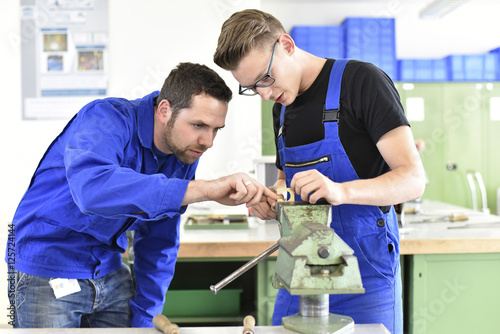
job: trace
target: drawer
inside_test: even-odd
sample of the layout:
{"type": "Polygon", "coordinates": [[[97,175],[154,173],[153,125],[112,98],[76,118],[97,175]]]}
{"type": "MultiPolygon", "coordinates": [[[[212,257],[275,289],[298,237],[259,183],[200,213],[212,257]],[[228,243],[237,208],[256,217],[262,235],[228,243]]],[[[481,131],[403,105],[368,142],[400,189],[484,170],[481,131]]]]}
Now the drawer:
{"type": "Polygon", "coordinates": [[[169,290],[166,295],[166,300],[163,311],[163,314],[168,317],[183,316],[236,316],[240,314],[240,300],[242,289],[230,289],[220,290],[215,296],[209,289],[205,290],[169,290]]]}

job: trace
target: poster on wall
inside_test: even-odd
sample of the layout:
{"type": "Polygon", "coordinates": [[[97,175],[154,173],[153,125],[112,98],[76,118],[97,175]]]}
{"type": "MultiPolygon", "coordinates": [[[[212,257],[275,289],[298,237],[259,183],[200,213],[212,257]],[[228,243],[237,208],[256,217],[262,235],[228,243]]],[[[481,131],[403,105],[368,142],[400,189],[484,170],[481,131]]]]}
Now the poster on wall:
{"type": "Polygon", "coordinates": [[[21,31],[23,35],[21,47],[23,119],[67,119],[74,115],[85,104],[97,98],[105,97],[107,93],[107,77],[108,11],[107,0],[21,0],[21,31]]]}

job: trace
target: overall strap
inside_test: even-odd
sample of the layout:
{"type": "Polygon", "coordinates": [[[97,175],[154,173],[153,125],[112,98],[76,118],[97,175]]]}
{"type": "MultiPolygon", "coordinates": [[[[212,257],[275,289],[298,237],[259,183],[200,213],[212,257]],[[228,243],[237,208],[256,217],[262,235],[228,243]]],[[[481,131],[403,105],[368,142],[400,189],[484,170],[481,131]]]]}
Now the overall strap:
{"type": "MultiPolygon", "coordinates": [[[[323,114],[323,123],[325,122],[338,121],[339,117],[339,106],[341,86],[341,81],[344,69],[349,59],[344,59],[336,59],[332,67],[330,75],[328,89],[323,114]]],[[[286,108],[283,104],[280,111],[280,126],[279,130],[278,137],[281,137],[283,128],[284,116],[286,108]]]]}
{"type": "Polygon", "coordinates": [[[280,112],[280,126],[279,130],[278,137],[281,137],[283,129],[284,117],[286,108],[285,105],[282,105],[280,112]]]}
{"type": "Polygon", "coordinates": [[[332,121],[337,122],[339,119],[340,113],[339,106],[341,86],[341,81],[344,69],[349,59],[336,59],[333,65],[330,75],[328,89],[324,108],[323,117],[323,123],[332,121]]]}

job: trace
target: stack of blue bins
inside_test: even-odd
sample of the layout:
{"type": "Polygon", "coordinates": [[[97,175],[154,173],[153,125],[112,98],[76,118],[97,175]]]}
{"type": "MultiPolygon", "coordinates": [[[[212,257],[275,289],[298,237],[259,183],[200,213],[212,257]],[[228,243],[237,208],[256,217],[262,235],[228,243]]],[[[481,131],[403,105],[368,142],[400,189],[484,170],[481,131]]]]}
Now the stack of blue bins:
{"type": "Polygon", "coordinates": [[[497,48],[490,51],[489,54],[491,54],[494,56],[496,65],[496,74],[495,78],[496,81],[500,81],[500,48],[497,48]]]}
{"type": "Polygon", "coordinates": [[[494,50],[486,54],[458,55],[450,55],[441,59],[401,59],[398,61],[399,73],[399,81],[426,81],[430,82],[439,81],[495,81],[499,79],[499,56],[494,50]]]}
{"type": "Polygon", "coordinates": [[[500,47],[484,54],[462,55],[450,55],[444,58],[406,59],[396,59],[395,18],[347,17],[340,26],[333,25],[323,26],[296,26],[292,28],[290,34],[298,47],[317,56],[327,58],[346,58],[359,60],[372,63],[380,68],[395,81],[424,81],[428,82],[445,81],[500,81],[500,47]]]}
{"type": "Polygon", "coordinates": [[[423,82],[448,81],[448,74],[447,59],[400,59],[398,62],[399,81],[418,81],[423,82]]]}
{"type": "Polygon", "coordinates": [[[324,26],[296,26],[291,29],[290,34],[298,47],[317,56],[327,58],[347,58],[370,62],[381,68],[394,80],[397,78],[397,66],[395,40],[395,22],[393,18],[366,18],[352,17],[347,19],[339,26],[334,25],[324,26]]]}
{"type": "Polygon", "coordinates": [[[394,80],[397,80],[397,65],[395,35],[395,22],[394,18],[376,18],[350,17],[345,19],[342,25],[344,27],[345,39],[345,57],[347,58],[360,60],[372,63],[380,68],[394,80]]]}
{"type": "Polygon", "coordinates": [[[496,55],[493,53],[488,53],[486,54],[462,55],[451,55],[446,58],[448,62],[448,75],[450,81],[493,81],[497,79],[497,70],[498,64],[496,55]]]}

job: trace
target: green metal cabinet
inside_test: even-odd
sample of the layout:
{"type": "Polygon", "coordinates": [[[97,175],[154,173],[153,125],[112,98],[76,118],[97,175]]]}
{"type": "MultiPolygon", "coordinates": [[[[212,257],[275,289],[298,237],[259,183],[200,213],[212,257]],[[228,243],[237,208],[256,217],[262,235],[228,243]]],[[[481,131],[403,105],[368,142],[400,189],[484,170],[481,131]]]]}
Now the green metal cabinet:
{"type": "Polygon", "coordinates": [[[238,326],[242,324],[244,317],[255,313],[256,285],[256,271],[254,267],[214,295],[209,287],[223,279],[236,270],[249,260],[248,258],[179,258],[176,264],[175,274],[166,295],[166,301],[162,313],[172,321],[187,327],[192,326],[196,327],[202,325],[238,326]]]}
{"type": "Polygon", "coordinates": [[[274,308],[274,305],[278,290],[272,286],[272,278],[275,272],[276,258],[268,258],[257,265],[257,306],[256,319],[257,325],[264,326],[268,326],[272,324],[272,316],[274,308]]]}
{"type": "Polygon", "coordinates": [[[484,175],[484,170],[486,153],[484,149],[485,134],[483,121],[484,117],[483,98],[484,90],[471,83],[456,83],[444,85],[443,94],[443,106],[442,115],[446,135],[444,139],[444,167],[448,166],[442,180],[442,185],[444,189],[444,198],[446,202],[465,207],[472,207],[471,195],[466,176],[468,171],[478,171],[484,175]]]}
{"type": "Polygon", "coordinates": [[[400,94],[403,105],[406,109],[406,103],[408,98],[422,98],[424,103],[425,117],[425,121],[411,121],[411,126],[415,139],[423,139],[426,144],[426,148],[421,156],[427,175],[428,182],[423,198],[431,200],[441,200],[443,197],[443,189],[440,182],[444,176],[444,163],[443,161],[445,132],[441,112],[443,110],[442,91],[443,89],[442,84],[404,84],[398,83],[396,86],[400,94]]]}
{"type": "Polygon", "coordinates": [[[488,202],[488,206],[493,213],[499,214],[497,205],[500,201],[497,197],[497,190],[500,185],[500,114],[500,83],[493,83],[489,99],[486,100],[486,108],[487,112],[485,113],[486,119],[486,141],[485,146],[488,153],[485,173],[486,181],[488,185],[487,190],[488,202]],[[495,102],[493,106],[491,104],[492,100],[495,102]]]}
{"type": "MultiPolygon", "coordinates": [[[[421,120],[412,119],[412,113],[408,115],[415,139],[420,138],[424,139],[426,143],[426,149],[422,154],[422,159],[428,178],[428,183],[423,198],[445,202],[464,207],[472,208],[472,198],[466,175],[472,171],[480,172],[486,186],[489,207],[492,213],[496,213],[496,190],[500,185],[500,178],[497,167],[500,162],[498,151],[500,122],[491,120],[490,113],[490,99],[500,95],[500,89],[498,84],[494,83],[417,83],[407,84],[397,83],[403,105],[408,114],[410,98],[421,98],[424,102],[425,117],[421,120]]],[[[479,209],[483,206],[477,189],[477,194],[479,209]]]]}
{"type": "Polygon", "coordinates": [[[500,274],[500,254],[457,254],[435,255],[416,255],[410,256],[409,267],[409,282],[408,287],[409,299],[409,313],[408,334],[435,334],[452,333],[456,334],[485,333],[497,333],[500,327],[500,289],[498,289],[498,278],[500,274]]]}

